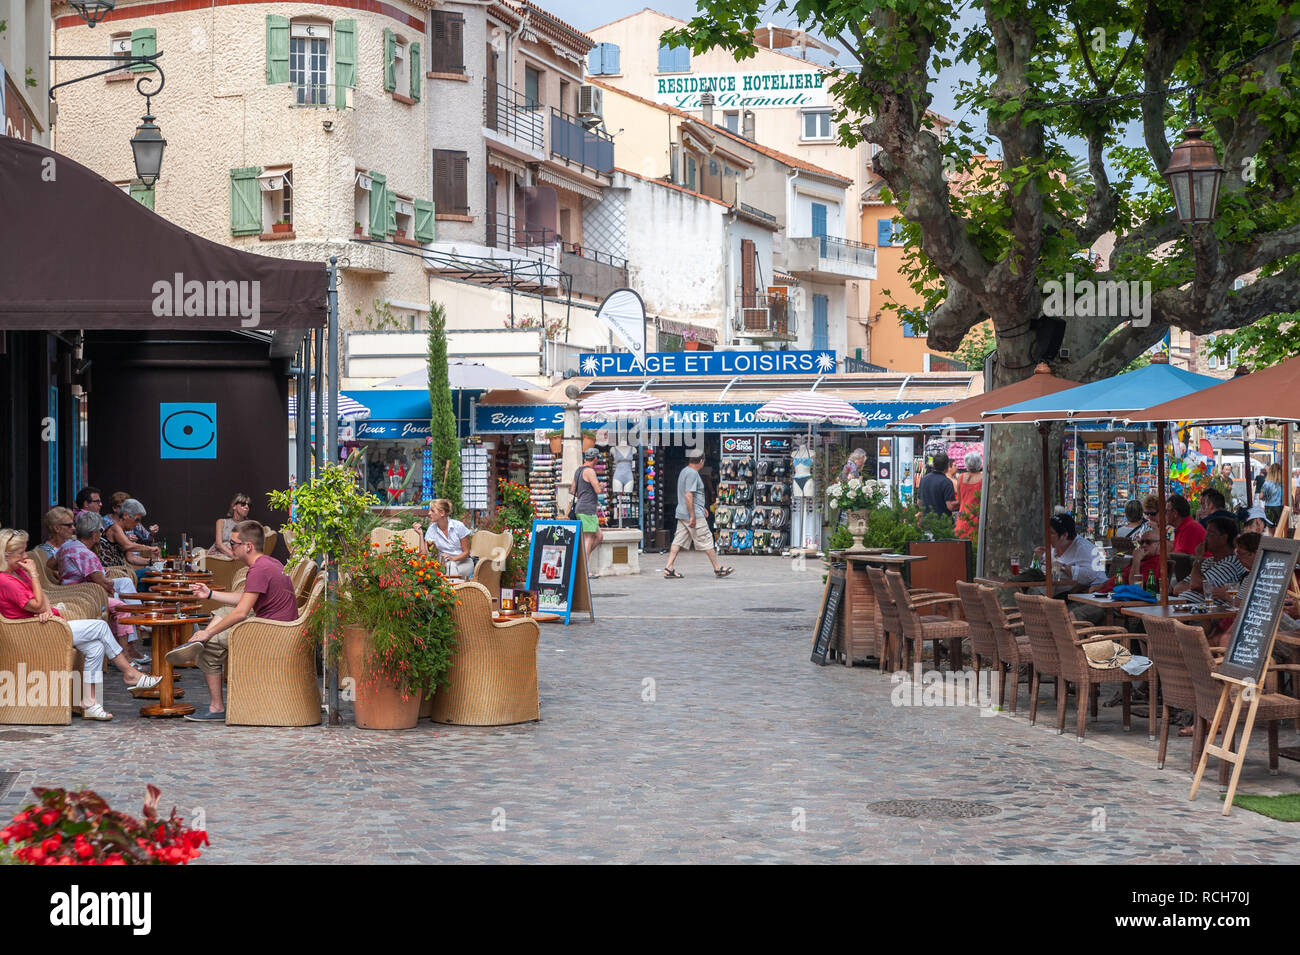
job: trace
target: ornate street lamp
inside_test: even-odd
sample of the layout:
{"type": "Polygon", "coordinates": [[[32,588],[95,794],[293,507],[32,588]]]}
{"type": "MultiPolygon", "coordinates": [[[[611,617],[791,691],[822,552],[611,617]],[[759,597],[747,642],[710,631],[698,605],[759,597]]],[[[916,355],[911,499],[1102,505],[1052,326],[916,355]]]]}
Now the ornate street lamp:
{"type": "Polygon", "coordinates": [[[70,0],[71,5],[91,29],[104,19],[108,13],[112,12],[115,6],[115,0],[70,0]]]}
{"type": "Polygon", "coordinates": [[[131,140],[137,177],[146,188],[152,188],[159,177],[164,148],[166,144],[158,127],[154,122],[155,117],[150,113],[147,99],[146,113],[131,140]]]}
{"type": "Polygon", "coordinates": [[[1183,133],[1184,139],[1174,147],[1169,165],[1162,173],[1172,190],[1179,220],[1184,226],[1196,226],[1208,224],[1214,220],[1219,189],[1224,170],[1218,161],[1215,146],[1203,139],[1204,131],[1196,118],[1194,93],[1191,99],[1191,121],[1183,133]]]}

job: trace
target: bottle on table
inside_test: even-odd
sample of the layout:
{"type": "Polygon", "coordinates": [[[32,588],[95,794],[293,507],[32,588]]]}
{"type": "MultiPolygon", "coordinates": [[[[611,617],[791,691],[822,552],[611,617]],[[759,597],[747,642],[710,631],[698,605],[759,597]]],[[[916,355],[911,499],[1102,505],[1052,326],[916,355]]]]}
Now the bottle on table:
{"type": "Polygon", "coordinates": [[[1158,593],[1158,582],[1156,581],[1154,571],[1150,570],[1148,572],[1144,589],[1152,593],[1158,593]]]}

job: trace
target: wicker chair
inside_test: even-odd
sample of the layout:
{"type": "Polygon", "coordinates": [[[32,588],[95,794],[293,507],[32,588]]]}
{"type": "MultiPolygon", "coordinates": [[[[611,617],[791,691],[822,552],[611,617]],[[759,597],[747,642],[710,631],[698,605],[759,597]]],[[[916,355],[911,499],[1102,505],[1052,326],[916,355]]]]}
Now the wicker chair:
{"type": "Polygon", "coordinates": [[[262,552],[267,555],[273,555],[277,541],[277,534],[270,526],[263,524],[264,539],[262,552]]]}
{"type": "Polygon", "coordinates": [[[300,607],[304,605],[318,576],[318,567],[315,561],[308,558],[297,562],[290,570],[290,577],[294,587],[297,601],[300,607]]]}
{"type": "Polygon", "coordinates": [[[978,676],[982,657],[1000,673],[998,665],[998,653],[991,622],[984,607],[979,586],[965,581],[957,581],[956,585],[966,619],[969,624],[970,632],[972,665],[978,676]]]}
{"type": "Polygon", "coordinates": [[[209,583],[212,589],[220,591],[229,591],[234,576],[238,569],[245,566],[242,561],[237,561],[223,555],[210,553],[205,555],[205,568],[214,575],[209,583]]]}
{"type": "Polygon", "coordinates": [[[1019,611],[1008,614],[1002,605],[996,588],[980,586],[980,598],[995,641],[999,671],[1006,669],[1005,675],[1000,675],[1000,685],[998,705],[1002,705],[1003,698],[1002,691],[1010,684],[1010,713],[1016,715],[1018,703],[1020,671],[1022,667],[1027,668],[1031,690],[1035,686],[1033,658],[1023,619],[1019,611]]]}
{"type": "Polygon", "coordinates": [[[419,551],[421,537],[419,531],[412,527],[401,531],[396,531],[386,527],[380,527],[370,532],[369,538],[372,543],[379,544],[381,548],[390,548],[395,541],[403,544],[409,549],[419,551]]]}
{"type": "MultiPolygon", "coordinates": [[[[1131,729],[1131,684],[1147,680],[1146,675],[1132,676],[1121,668],[1099,669],[1089,666],[1084,650],[1085,645],[1119,637],[1137,638],[1123,627],[1114,626],[1104,627],[1083,626],[1070,613],[1064,600],[1035,596],[1057,648],[1062,677],[1066,683],[1075,685],[1077,696],[1077,739],[1084,740],[1089,707],[1096,718],[1096,695],[1101,685],[1107,683],[1121,683],[1123,724],[1125,732],[1131,729]]],[[[1149,737],[1155,739],[1155,705],[1150,707],[1149,737]]],[[[1059,710],[1064,710],[1063,701],[1057,705],[1059,710]]],[[[1063,732],[1063,722],[1059,729],[1063,732]]]]}
{"type": "Polygon", "coordinates": [[[919,666],[925,640],[932,640],[934,664],[937,671],[940,661],[939,644],[945,640],[949,642],[950,669],[960,669],[962,660],[961,641],[970,637],[969,621],[941,617],[937,619],[925,619],[918,611],[924,608],[959,603],[959,598],[952,595],[914,596],[908,593],[900,573],[888,570],[885,575],[893,597],[900,624],[905,659],[904,668],[911,668],[914,660],[919,666]]]}
{"type": "Polygon", "coordinates": [[[237,570],[231,582],[230,588],[230,592],[235,593],[242,593],[244,589],[244,585],[248,574],[249,568],[245,566],[237,570]]]}
{"type": "MultiPolygon", "coordinates": [[[[0,617],[0,673],[18,674],[20,665],[27,673],[75,673],[80,663],[73,647],[71,629],[65,621],[55,618],[41,623],[34,618],[15,620],[0,617]]],[[[50,698],[47,694],[46,705],[37,706],[0,703],[0,724],[66,725],[71,723],[72,709],[81,700],[50,698]]]]}
{"type": "MultiPolygon", "coordinates": [[[[1195,716],[1197,709],[1195,689],[1177,638],[1176,627],[1185,626],[1173,620],[1149,617],[1144,620],[1148,651],[1159,676],[1159,688],[1161,696],[1161,727],[1156,767],[1163,769],[1166,759],[1171,706],[1191,711],[1195,716]]],[[[1200,748],[1199,740],[1192,745],[1191,770],[1195,771],[1200,748]]],[[[1197,737],[1203,736],[1204,726],[1197,725],[1195,731],[1197,737]]]]}
{"type": "Polygon", "coordinates": [[[501,586],[501,578],[506,559],[514,543],[513,535],[509,532],[497,533],[486,531],[476,531],[471,538],[470,555],[478,559],[474,572],[473,579],[486,587],[493,600],[499,603],[501,586]]]}
{"type": "MultiPolygon", "coordinates": [[[[1199,628],[1174,622],[1174,631],[1195,695],[1196,733],[1194,737],[1193,765],[1198,764],[1207,736],[1209,723],[1213,720],[1224,684],[1211,676],[1216,664],[1204,632],[1199,628]]],[[[1262,722],[1267,724],[1270,773],[1278,774],[1278,725],[1280,721],[1300,718],[1300,700],[1272,692],[1260,694],[1255,726],[1262,722]]],[[[1226,785],[1229,765],[1226,761],[1220,761],[1220,785],[1226,785]]],[[[1292,670],[1295,665],[1282,665],[1270,664],[1270,671],[1275,669],[1292,670]]]]}
{"type": "Polygon", "coordinates": [[[314,587],[297,620],[284,622],[253,618],[240,623],[230,630],[228,639],[226,724],[231,725],[269,726],[309,726],[321,723],[321,699],[315,664],[315,644],[304,632],[305,622],[324,593],[323,577],[314,587]]]}
{"type": "Polygon", "coordinates": [[[26,556],[32,559],[36,564],[42,590],[49,599],[51,606],[63,604],[69,613],[64,615],[71,619],[105,619],[107,610],[107,592],[100,586],[90,582],[68,585],[61,585],[52,580],[44,563],[44,555],[37,551],[29,551],[26,556]]]}
{"type": "Polygon", "coordinates": [[[439,688],[433,697],[431,715],[434,722],[456,725],[496,726],[540,720],[537,667],[537,650],[540,634],[538,622],[529,618],[519,618],[502,623],[493,623],[490,596],[483,584],[470,581],[453,585],[459,601],[453,610],[457,645],[448,674],[449,686],[439,688]]]}
{"type": "MultiPolygon", "coordinates": [[[[876,627],[877,653],[882,674],[890,665],[896,669],[901,665],[902,639],[902,629],[893,595],[885,575],[885,571],[879,567],[867,566],[866,571],[876,602],[876,627]]],[[[909,588],[908,592],[914,600],[927,596],[943,596],[922,588],[909,588]]],[[[937,622],[950,619],[941,615],[921,615],[922,621],[937,622]]]]}
{"type": "Polygon", "coordinates": [[[1020,610],[1033,664],[1033,674],[1030,687],[1030,722],[1035,725],[1040,686],[1043,676],[1054,680],[1057,709],[1057,733],[1063,733],[1065,714],[1066,696],[1057,646],[1039,602],[1045,598],[1016,592],[1014,598],[1020,610]]]}

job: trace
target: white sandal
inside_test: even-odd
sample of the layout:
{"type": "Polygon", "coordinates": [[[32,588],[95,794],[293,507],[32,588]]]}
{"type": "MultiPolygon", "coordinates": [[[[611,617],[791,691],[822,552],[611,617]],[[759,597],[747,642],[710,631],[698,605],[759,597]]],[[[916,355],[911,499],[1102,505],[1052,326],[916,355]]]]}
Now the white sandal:
{"type": "Polygon", "coordinates": [[[153,688],[159,684],[162,679],[162,675],[142,675],[139,681],[135,684],[128,687],[133,696],[136,696],[138,691],[142,692],[153,688]]]}
{"type": "Polygon", "coordinates": [[[83,719],[99,721],[110,721],[115,717],[105,711],[103,705],[99,703],[96,703],[92,706],[83,707],[81,715],[83,719]]]}

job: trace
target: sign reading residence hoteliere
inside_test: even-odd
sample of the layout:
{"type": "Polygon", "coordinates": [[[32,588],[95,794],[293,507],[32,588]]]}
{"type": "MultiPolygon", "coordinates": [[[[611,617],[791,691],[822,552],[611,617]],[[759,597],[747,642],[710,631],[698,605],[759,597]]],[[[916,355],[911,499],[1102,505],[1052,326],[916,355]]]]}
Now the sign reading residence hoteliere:
{"type": "Polygon", "coordinates": [[[824,85],[828,75],[816,69],[798,71],[721,73],[694,74],[675,76],[659,76],[655,78],[655,102],[689,111],[701,110],[700,96],[704,92],[712,92],[715,98],[715,108],[723,110],[793,107],[825,107],[830,105],[828,93],[824,85]]]}

